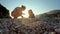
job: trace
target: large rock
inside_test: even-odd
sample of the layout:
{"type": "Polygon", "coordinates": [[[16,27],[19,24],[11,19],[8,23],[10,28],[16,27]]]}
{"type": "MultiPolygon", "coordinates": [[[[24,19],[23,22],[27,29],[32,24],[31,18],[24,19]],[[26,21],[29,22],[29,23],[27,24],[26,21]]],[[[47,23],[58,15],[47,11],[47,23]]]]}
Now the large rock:
{"type": "Polygon", "coordinates": [[[0,18],[10,18],[9,14],[9,10],[4,7],[4,6],[0,4],[0,18]]]}

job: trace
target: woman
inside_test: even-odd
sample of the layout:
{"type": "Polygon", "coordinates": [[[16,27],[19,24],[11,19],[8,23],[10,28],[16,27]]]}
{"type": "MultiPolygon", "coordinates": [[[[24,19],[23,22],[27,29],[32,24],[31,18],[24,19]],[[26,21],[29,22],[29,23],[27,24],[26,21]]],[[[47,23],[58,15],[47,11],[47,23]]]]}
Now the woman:
{"type": "Polygon", "coordinates": [[[14,18],[18,18],[19,16],[23,17],[22,14],[22,10],[23,12],[26,8],[26,7],[22,5],[21,7],[16,7],[11,14],[14,18]]]}

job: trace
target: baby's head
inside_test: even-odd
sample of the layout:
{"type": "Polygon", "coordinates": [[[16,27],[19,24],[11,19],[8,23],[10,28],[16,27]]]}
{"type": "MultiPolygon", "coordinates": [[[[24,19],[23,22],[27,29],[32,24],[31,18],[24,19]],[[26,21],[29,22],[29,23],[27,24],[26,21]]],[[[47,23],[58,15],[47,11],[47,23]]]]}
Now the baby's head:
{"type": "Polygon", "coordinates": [[[23,12],[26,8],[26,7],[22,5],[21,8],[23,12]]]}
{"type": "Polygon", "coordinates": [[[31,13],[33,13],[31,9],[29,10],[28,11],[29,15],[31,13]]]}

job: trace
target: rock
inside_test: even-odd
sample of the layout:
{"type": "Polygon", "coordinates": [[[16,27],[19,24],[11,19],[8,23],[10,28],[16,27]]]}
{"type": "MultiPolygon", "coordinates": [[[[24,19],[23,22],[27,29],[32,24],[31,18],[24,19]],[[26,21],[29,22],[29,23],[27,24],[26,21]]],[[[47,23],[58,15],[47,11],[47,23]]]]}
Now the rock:
{"type": "Polygon", "coordinates": [[[33,22],[30,22],[30,20],[29,19],[22,19],[22,20],[19,20],[19,19],[0,19],[0,31],[1,33],[5,33],[8,34],[9,33],[9,34],[18,34],[18,33],[21,34],[22,33],[22,34],[55,34],[55,33],[59,33],[60,32],[60,24],[55,22],[55,19],[45,20],[45,19],[44,20],[40,20],[40,21],[33,21],[33,22]],[[44,21],[45,20],[45,21],[44,21]]]}
{"type": "Polygon", "coordinates": [[[59,29],[55,29],[55,32],[60,33],[60,27],[59,29]]]}
{"type": "Polygon", "coordinates": [[[4,7],[4,6],[0,4],[0,18],[11,18],[9,15],[9,10],[4,7]]]}

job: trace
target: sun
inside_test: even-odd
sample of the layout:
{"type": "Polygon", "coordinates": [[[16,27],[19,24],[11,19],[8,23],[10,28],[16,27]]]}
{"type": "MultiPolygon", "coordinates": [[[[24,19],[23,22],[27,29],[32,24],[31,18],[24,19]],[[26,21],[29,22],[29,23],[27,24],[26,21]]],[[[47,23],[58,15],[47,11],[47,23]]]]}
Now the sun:
{"type": "MultiPolygon", "coordinates": [[[[25,18],[28,18],[29,16],[28,12],[29,8],[25,8],[27,9],[22,12],[23,14],[21,15],[25,18]]],[[[17,17],[20,18],[22,17],[17,17]]]]}
{"type": "Polygon", "coordinates": [[[28,15],[28,10],[24,10],[26,11],[23,11],[23,17],[28,18],[29,14],[28,15]]]}

